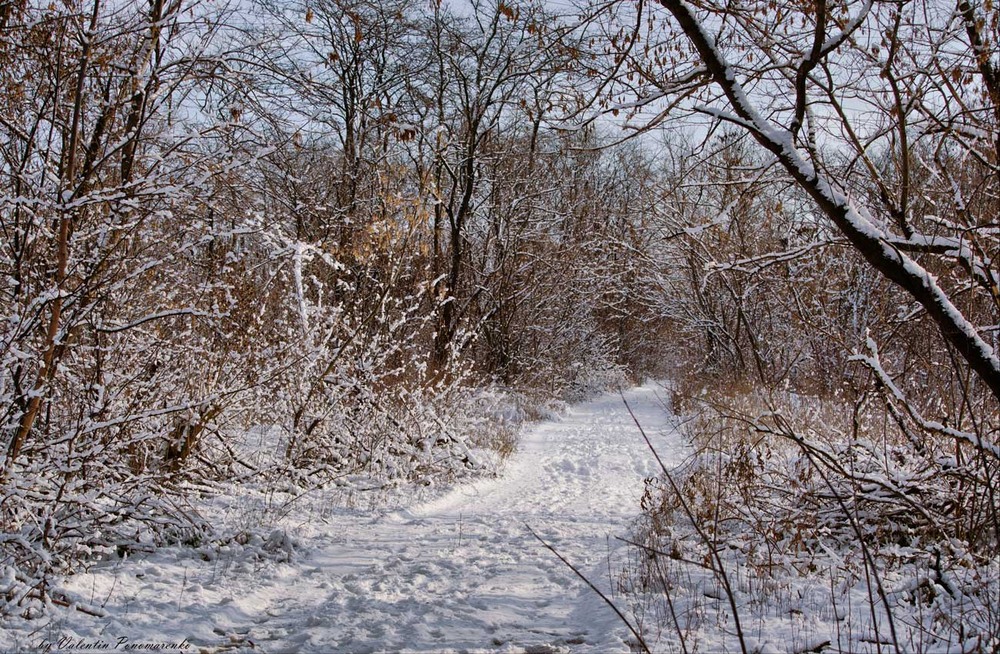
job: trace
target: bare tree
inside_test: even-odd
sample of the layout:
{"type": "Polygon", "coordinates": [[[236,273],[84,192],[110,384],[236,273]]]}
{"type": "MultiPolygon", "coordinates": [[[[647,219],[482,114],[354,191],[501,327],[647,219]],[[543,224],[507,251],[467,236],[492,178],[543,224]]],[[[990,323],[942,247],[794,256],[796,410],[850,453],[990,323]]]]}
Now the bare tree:
{"type": "Polygon", "coordinates": [[[18,580],[43,591],[47,574],[77,556],[84,546],[111,547],[121,525],[135,520],[157,531],[152,515],[159,512],[187,521],[161,504],[163,484],[198,448],[199,438],[224,422],[223,409],[248,386],[243,368],[222,366],[231,296],[223,286],[222,269],[234,263],[219,251],[233,240],[233,227],[212,219],[212,182],[239,164],[221,144],[222,128],[210,109],[214,86],[228,84],[217,40],[226,8],[176,2],[110,3],[98,1],[45,6],[6,6],[2,12],[0,144],[0,269],[5,320],[0,331],[0,432],[3,441],[2,528],[38,549],[17,552],[13,559],[25,575],[18,580]]]}
{"type": "MultiPolygon", "coordinates": [[[[534,150],[539,130],[548,112],[556,110],[557,80],[562,59],[557,42],[540,39],[542,31],[553,29],[552,20],[538,3],[475,2],[469,17],[453,14],[438,5],[424,27],[430,46],[426,75],[419,82],[428,109],[426,119],[434,121],[434,130],[426,144],[430,151],[428,190],[433,195],[433,271],[438,280],[435,291],[442,301],[434,348],[435,366],[446,364],[462,325],[483,287],[470,288],[468,229],[483,214],[492,182],[485,171],[497,161],[498,149],[507,132],[519,131],[518,122],[529,125],[527,148],[534,150]]],[[[517,184],[513,179],[502,182],[517,184]]]]}
{"type": "Polygon", "coordinates": [[[994,396],[1000,398],[1000,364],[994,347],[998,312],[995,231],[992,227],[997,185],[997,87],[994,56],[984,45],[996,28],[992,8],[961,3],[953,8],[930,2],[895,5],[820,2],[774,10],[765,3],[751,3],[735,8],[723,4],[664,1],[659,3],[674,21],[639,44],[639,31],[625,32],[630,75],[639,79],[640,106],[666,101],[681,102],[695,112],[747,131],[782,167],[867,262],[911,296],[994,396]],[[954,195],[931,200],[916,180],[941,180],[954,188],[954,195]],[[967,186],[958,185],[954,169],[958,160],[978,179],[967,186]]]}

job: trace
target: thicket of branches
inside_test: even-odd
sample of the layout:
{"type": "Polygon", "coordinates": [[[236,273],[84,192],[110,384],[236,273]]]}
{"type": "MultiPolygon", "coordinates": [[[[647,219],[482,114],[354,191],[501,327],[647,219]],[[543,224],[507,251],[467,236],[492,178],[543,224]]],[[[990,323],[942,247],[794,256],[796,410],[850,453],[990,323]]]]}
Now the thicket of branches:
{"type": "Polygon", "coordinates": [[[644,501],[647,518],[640,531],[641,573],[626,585],[655,589],[661,625],[681,650],[706,644],[753,650],[778,630],[828,634],[789,645],[797,650],[995,651],[1000,643],[998,552],[1000,548],[1000,424],[997,347],[1000,318],[997,260],[1000,255],[1000,86],[997,74],[998,17],[992,3],[905,2],[713,3],[666,0],[616,18],[619,65],[608,74],[609,106],[628,112],[635,125],[669,124],[680,115],[703,126],[706,139],[665,143],[667,177],[676,180],[659,203],[662,229],[671,236],[657,280],[671,298],[664,309],[678,324],[688,367],[678,376],[674,403],[697,450],[689,465],[651,485],[644,501]],[[836,606],[825,628],[817,606],[836,606]],[[811,604],[802,598],[816,592],[824,599],[811,604]]]}
{"type": "Polygon", "coordinates": [[[51,576],[87,561],[172,541],[198,542],[212,534],[186,500],[220,481],[291,483],[301,488],[364,477],[425,483],[489,471],[490,452],[512,448],[511,410],[480,390],[492,384],[530,396],[571,398],[620,383],[645,365],[641,347],[660,327],[655,320],[637,319],[627,299],[637,274],[627,249],[645,245],[636,227],[651,181],[635,172],[648,164],[633,147],[597,152],[595,130],[555,131],[549,122],[580,108],[571,64],[578,55],[562,27],[537,4],[478,3],[462,7],[365,0],[211,3],[174,0],[39,3],[27,1],[0,3],[0,447],[0,536],[4,610],[28,614],[41,608],[51,576]],[[264,457],[249,435],[269,434],[264,457]]]}

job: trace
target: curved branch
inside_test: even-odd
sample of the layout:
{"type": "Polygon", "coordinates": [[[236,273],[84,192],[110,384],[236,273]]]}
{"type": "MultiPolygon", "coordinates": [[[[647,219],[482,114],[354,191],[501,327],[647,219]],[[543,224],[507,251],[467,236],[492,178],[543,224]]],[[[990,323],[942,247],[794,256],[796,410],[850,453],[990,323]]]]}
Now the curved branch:
{"type": "Polygon", "coordinates": [[[683,0],[660,0],[660,4],[669,11],[696,49],[709,71],[714,82],[720,86],[734,113],[759,144],[776,156],[798,185],[807,192],[827,218],[831,220],[857,251],[881,274],[895,283],[921,304],[937,325],[945,339],[953,345],[998,400],[1000,400],[1000,360],[991,345],[984,340],[975,328],[955,305],[930,272],[894,245],[892,236],[874,223],[863,209],[858,207],[849,197],[835,188],[834,183],[822,176],[794,147],[792,133],[775,126],[758,112],[745,93],[732,67],[717,48],[714,39],[705,30],[689,4],[683,0]]]}

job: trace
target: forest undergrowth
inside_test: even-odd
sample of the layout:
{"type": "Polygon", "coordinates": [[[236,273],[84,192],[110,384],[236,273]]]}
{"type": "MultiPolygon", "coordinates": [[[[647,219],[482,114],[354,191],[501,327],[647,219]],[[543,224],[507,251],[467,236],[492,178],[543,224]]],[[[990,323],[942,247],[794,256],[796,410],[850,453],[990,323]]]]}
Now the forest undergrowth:
{"type": "Polygon", "coordinates": [[[676,651],[811,652],[903,651],[993,652],[1000,646],[1000,565],[997,558],[996,456],[976,449],[976,434],[951,433],[915,415],[900,415],[897,399],[874,374],[871,386],[852,397],[820,397],[798,394],[786,388],[770,389],[683,376],[673,392],[673,409],[695,452],[681,467],[648,480],[642,501],[643,517],[630,537],[632,559],[617,581],[648,641],[676,651]]]}

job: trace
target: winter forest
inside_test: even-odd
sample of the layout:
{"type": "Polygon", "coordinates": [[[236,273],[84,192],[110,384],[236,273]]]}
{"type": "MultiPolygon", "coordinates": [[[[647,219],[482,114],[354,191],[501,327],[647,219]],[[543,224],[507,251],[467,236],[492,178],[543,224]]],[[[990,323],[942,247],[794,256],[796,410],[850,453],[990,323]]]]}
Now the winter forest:
{"type": "Polygon", "coordinates": [[[983,0],[0,0],[0,651],[124,651],[127,645],[187,652],[501,651],[506,652],[999,652],[1000,629],[1000,7],[983,0]],[[518,618],[484,595],[499,571],[522,572],[506,591],[537,613],[518,618]],[[371,561],[338,555],[372,530],[371,561]],[[571,614],[543,599],[543,587],[569,597],[571,614]],[[608,526],[588,542],[580,538],[597,514],[608,526]],[[517,566],[529,556],[546,570],[533,577],[517,566]]]}

